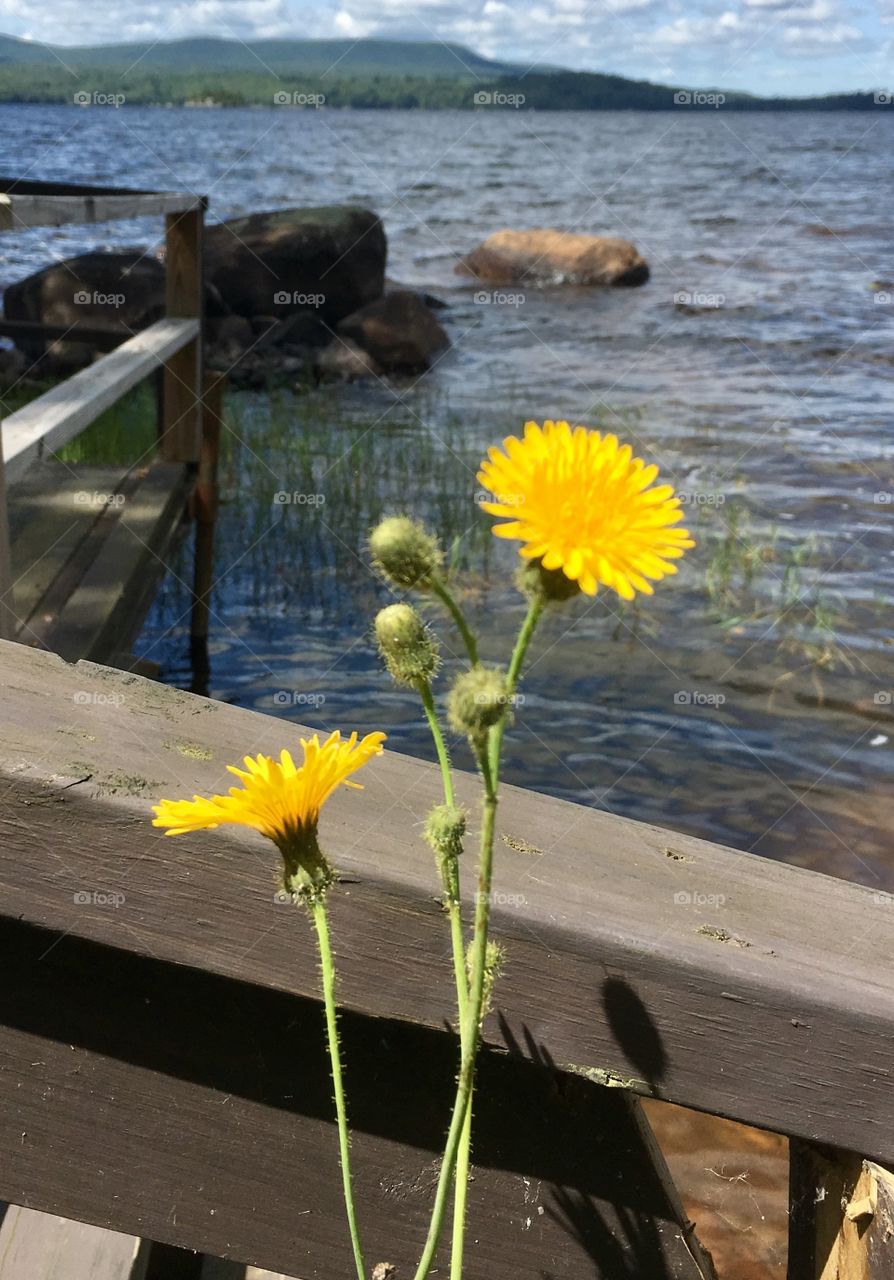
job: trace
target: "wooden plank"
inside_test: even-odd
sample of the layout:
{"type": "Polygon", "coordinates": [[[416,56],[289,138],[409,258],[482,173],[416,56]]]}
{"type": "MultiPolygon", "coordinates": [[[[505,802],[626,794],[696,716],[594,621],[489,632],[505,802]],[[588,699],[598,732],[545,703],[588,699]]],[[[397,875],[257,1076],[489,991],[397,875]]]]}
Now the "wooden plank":
{"type": "MultiPolygon", "coordinates": [[[[894,1097],[890,1051],[894,1038],[894,943],[887,906],[868,889],[517,789],[504,790],[493,924],[510,957],[485,1032],[486,1043],[521,1056],[535,1049],[587,1076],[778,1131],[854,1149],[885,1164],[894,1159],[894,1097]]],[[[271,852],[259,837],[227,829],[170,842],[147,827],[147,806],[157,796],[220,790],[226,765],[246,753],[297,745],[297,726],[86,665],[66,666],[46,656],[8,645],[2,661],[2,740],[10,789],[2,845],[3,910],[33,922],[270,987],[311,995],[317,979],[312,942],[270,907],[271,852]],[[100,887],[113,874],[127,879],[127,904],[116,912],[101,906],[71,912],[69,896],[83,886],[100,887]],[[90,780],[64,792],[65,804],[33,805],[15,797],[28,784],[50,797],[87,774],[90,780]],[[45,849],[64,858],[47,884],[45,849]],[[93,739],[75,752],[71,736],[93,739]]],[[[339,793],[327,808],[322,833],[337,866],[359,882],[334,896],[344,1002],[370,1016],[397,1016],[438,1028],[451,1006],[449,967],[443,964],[443,917],[434,901],[433,869],[418,830],[440,791],[436,768],[389,752],[368,770],[363,794],[339,793]]],[[[477,812],[477,786],[461,776],[458,793],[477,812]]]]}
{"type": "Polygon", "coordinates": [[[132,1280],[132,1272],[141,1242],[135,1237],[13,1205],[8,1207],[0,1225],[0,1280],[132,1280]]]}
{"type": "Polygon", "coordinates": [[[18,621],[17,617],[11,554],[7,488],[7,483],[2,453],[0,449],[0,640],[12,640],[16,633],[18,621]]]}
{"type": "Polygon", "coordinates": [[[11,552],[17,612],[21,627],[26,627],[61,573],[103,512],[114,508],[118,501],[121,482],[128,469],[123,467],[74,465],[52,460],[47,460],[30,468],[22,479],[9,490],[11,552]]]}
{"type": "Polygon", "coordinates": [[[46,646],[69,661],[88,656],[98,661],[131,646],[139,630],[146,606],[165,567],[165,557],[183,513],[189,483],[184,468],[175,464],[155,463],[124,498],[113,525],[43,638],[46,646]]]}
{"type": "Polygon", "coordinates": [[[21,189],[0,194],[0,231],[14,231],[36,226],[59,226],[69,224],[91,224],[121,219],[159,215],[176,215],[203,207],[203,198],[190,193],[81,194],[67,195],[37,193],[24,195],[21,189]]]}
{"type": "MultiPolygon", "coordinates": [[[[0,962],[8,978],[0,990],[0,1189],[18,1201],[176,1245],[315,1280],[350,1273],[350,1250],[344,1220],[320,1003],[30,926],[7,917],[0,924],[0,962]]],[[[699,1280],[700,1274],[621,1094],[510,1055],[487,1052],[481,1063],[474,1180],[471,1189],[468,1280],[617,1279],[619,1264],[652,1280],[699,1280]]],[[[394,1261],[405,1276],[421,1247],[455,1078],[456,1040],[452,1032],[346,1012],[340,1023],[348,1071],[359,1210],[370,1262],[394,1261]]],[[[310,929],[298,910],[274,906],[270,905],[298,936],[310,929]]]]}
{"type": "Polygon", "coordinates": [[[199,208],[193,211],[169,216],[166,221],[166,312],[169,317],[194,317],[199,319],[199,328],[195,342],[173,354],[165,366],[162,401],[163,425],[160,447],[161,456],[168,461],[193,462],[199,459],[202,432],[203,356],[201,325],[203,310],[203,252],[204,230],[203,210],[199,208]]]}
{"type": "Polygon", "coordinates": [[[198,331],[198,321],[186,318],[165,318],[145,329],[113,351],[9,416],[2,423],[3,452],[7,483],[16,481],[37,458],[57,450],[77,435],[124,394],[174,354],[195,341],[198,331]]]}

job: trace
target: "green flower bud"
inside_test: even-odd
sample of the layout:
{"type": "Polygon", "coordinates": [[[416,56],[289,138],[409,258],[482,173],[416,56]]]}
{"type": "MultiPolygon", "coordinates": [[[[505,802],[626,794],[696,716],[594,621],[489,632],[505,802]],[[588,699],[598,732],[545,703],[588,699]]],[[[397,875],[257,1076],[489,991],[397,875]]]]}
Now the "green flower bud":
{"type": "Polygon", "coordinates": [[[466,814],[460,807],[443,804],[432,809],[427,817],[424,830],[424,835],[440,862],[447,858],[456,858],[463,852],[463,839],[466,828],[466,814]]]}
{"type": "Polygon", "coordinates": [[[375,634],[380,652],[390,673],[397,683],[416,687],[422,682],[430,681],[437,672],[439,661],[437,646],[431,632],[415,609],[403,602],[382,608],[375,619],[375,634]]]}
{"type": "Polygon", "coordinates": [[[478,738],[501,719],[509,701],[505,677],[502,671],[480,667],[476,667],[458,676],[448,696],[447,708],[449,721],[455,730],[478,738]]]}
{"type": "Polygon", "coordinates": [[[541,558],[527,562],[519,568],[516,578],[517,585],[520,591],[531,599],[539,598],[544,602],[562,603],[580,594],[580,588],[577,581],[568,577],[562,569],[544,569],[541,558]]]}
{"type": "MultiPolygon", "coordinates": [[[[484,973],[482,1011],[482,1022],[490,1010],[494,987],[497,980],[503,968],[505,960],[505,950],[501,944],[490,939],[486,946],[484,973]]],[[[472,979],[472,971],[474,946],[474,942],[469,945],[466,954],[466,964],[467,974],[470,984],[472,979]]]]}
{"type": "Polygon", "coordinates": [[[436,540],[421,523],[405,516],[392,516],[384,519],[372,532],[369,543],[374,566],[389,581],[398,587],[423,589],[428,586],[432,576],[440,568],[443,557],[436,540]]]}

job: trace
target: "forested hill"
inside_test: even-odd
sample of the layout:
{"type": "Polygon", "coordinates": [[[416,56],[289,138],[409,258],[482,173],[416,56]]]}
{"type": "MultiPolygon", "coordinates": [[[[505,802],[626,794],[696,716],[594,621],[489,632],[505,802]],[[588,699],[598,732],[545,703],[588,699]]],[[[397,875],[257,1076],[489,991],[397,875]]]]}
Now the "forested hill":
{"type": "Polygon", "coordinates": [[[373,40],[349,41],[276,40],[251,43],[206,38],[169,42],[88,47],[46,46],[0,34],[0,102],[52,102],[83,106],[172,105],[282,106],[291,108],[577,110],[865,110],[889,108],[890,96],[870,91],[817,98],[762,98],[741,93],[666,86],[593,72],[576,72],[551,68],[532,71],[517,65],[491,61],[461,46],[429,42],[373,40]]]}

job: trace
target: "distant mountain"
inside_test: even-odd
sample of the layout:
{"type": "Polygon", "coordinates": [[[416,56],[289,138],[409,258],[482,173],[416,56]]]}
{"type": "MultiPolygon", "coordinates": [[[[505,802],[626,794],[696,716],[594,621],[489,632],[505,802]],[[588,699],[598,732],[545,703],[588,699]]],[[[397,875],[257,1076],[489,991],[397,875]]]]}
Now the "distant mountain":
{"type": "Polygon", "coordinates": [[[279,75],[322,75],[330,72],[332,77],[386,75],[430,76],[469,80],[517,75],[526,69],[523,65],[489,60],[460,45],[432,41],[279,39],[245,43],[235,40],[201,37],[172,41],[90,46],[51,46],[0,34],[0,66],[61,64],[77,70],[109,68],[122,71],[138,65],[143,71],[260,73],[268,69],[279,75]]]}
{"type": "Polygon", "coordinates": [[[121,94],[122,105],[197,105],[268,106],[290,102],[350,109],[472,109],[497,106],[530,110],[737,110],[871,110],[891,103],[888,93],[847,93],[818,98],[763,98],[740,92],[696,91],[595,72],[579,72],[544,66],[536,68],[487,59],[465,47],[433,41],[358,40],[263,40],[250,43],[207,37],[165,42],[71,47],[46,45],[0,34],[0,102],[90,103],[121,94]]]}

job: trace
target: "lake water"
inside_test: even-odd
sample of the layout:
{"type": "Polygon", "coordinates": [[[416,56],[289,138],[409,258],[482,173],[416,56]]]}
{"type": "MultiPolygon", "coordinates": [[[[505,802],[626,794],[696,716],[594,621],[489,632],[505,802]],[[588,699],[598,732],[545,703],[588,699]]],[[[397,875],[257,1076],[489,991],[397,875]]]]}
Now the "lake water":
{"type": "MultiPolygon", "coordinates": [[[[385,593],[369,574],[363,544],[367,522],[402,504],[465,537],[472,615],[494,633],[487,656],[504,654],[520,612],[506,581],[514,552],[494,545],[475,503],[474,465],[485,446],[531,417],[557,416],[609,425],[651,457],[690,500],[698,544],[679,575],[636,611],[603,597],[553,616],[536,644],[508,760],[511,781],[885,888],[894,888],[892,765],[892,398],[894,267],[894,115],[687,113],[438,113],[5,107],[0,112],[7,171],[30,176],[209,192],[213,217],[285,205],[359,202],[379,211],[388,230],[391,277],[440,294],[453,349],[423,380],[327,389],[308,398],[234,396],[224,476],[210,685],[215,696],[308,724],[384,727],[396,749],[432,755],[414,700],[389,686],[368,640],[368,624],[385,593]],[[453,270],[457,258],[495,229],[540,225],[622,235],[634,240],[653,268],[644,288],[612,291],[554,288],[485,303],[453,270]],[[314,511],[274,505],[273,493],[310,487],[326,498],[314,511]]],[[[42,229],[4,242],[6,281],[92,244],[150,243],[158,226],[132,223],[100,228],[42,229]]],[[[187,683],[188,547],[147,621],[139,651],[164,663],[166,679],[187,683]]]]}

